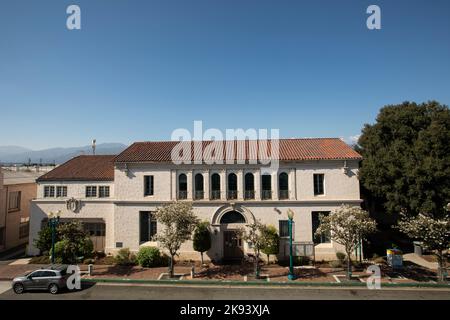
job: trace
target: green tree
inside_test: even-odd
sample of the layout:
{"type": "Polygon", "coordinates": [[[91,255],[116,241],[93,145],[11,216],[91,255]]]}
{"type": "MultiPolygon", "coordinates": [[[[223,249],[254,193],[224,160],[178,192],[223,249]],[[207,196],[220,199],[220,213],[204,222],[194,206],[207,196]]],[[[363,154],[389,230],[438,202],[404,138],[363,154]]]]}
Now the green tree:
{"type": "Polygon", "coordinates": [[[351,277],[351,255],[357,247],[366,236],[376,231],[376,222],[370,218],[368,212],[367,212],[356,206],[343,205],[328,215],[320,215],[320,224],[315,234],[318,235],[325,234],[329,235],[333,241],[344,246],[347,258],[347,276],[349,280],[351,277]]]}
{"type": "MultiPolygon", "coordinates": [[[[51,227],[47,226],[45,226],[38,232],[38,236],[34,241],[34,246],[40,250],[41,254],[46,254],[50,251],[52,244],[52,231],[51,227]]],[[[56,243],[59,239],[57,233],[56,235],[56,243]]]]}
{"type": "Polygon", "coordinates": [[[264,239],[263,244],[263,246],[261,250],[263,253],[267,255],[267,263],[269,264],[270,255],[272,254],[275,255],[279,253],[279,236],[275,227],[270,225],[264,229],[263,234],[264,239]]]}
{"type": "Polygon", "coordinates": [[[406,212],[408,216],[415,216],[422,212],[426,212],[437,218],[445,216],[445,208],[450,198],[450,111],[448,106],[433,101],[421,104],[406,102],[399,105],[389,105],[381,109],[374,125],[365,124],[357,148],[364,158],[359,173],[360,180],[365,188],[382,202],[388,213],[406,212]]]}
{"type": "MultiPolygon", "coordinates": [[[[55,244],[55,256],[60,263],[76,263],[80,259],[90,257],[93,251],[93,244],[88,234],[83,229],[82,224],[78,221],[70,221],[72,222],[62,223],[57,227],[57,237],[59,240],[55,244]]],[[[51,249],[50,251],[50,257],[51,255],[51,249]]]]}
{"type": "Polygon", "coordinates": [[[195,251],[200,252],[201,256],[201,260],[202,266],[204,263],[203,254],[211,248],[211,235],[209,229],[209,222],[205,221],[198,224],[194,232],[193,241],[193,247],[195,251]]]}
{"type": "Polygon", "coordinates": [[[159,242],[162,247],[168,250],[171,259],[169,269],[170,277],[174,277],[174,257],[184,242],[191,239],[194,230],[198,223],[198,219],[193,212],[192,204],[188,202],[174,202],[157,209],[155,213],[156,220],[162,224],[163,224],[164,228],[154,236],[154,240],[159,242]]]}

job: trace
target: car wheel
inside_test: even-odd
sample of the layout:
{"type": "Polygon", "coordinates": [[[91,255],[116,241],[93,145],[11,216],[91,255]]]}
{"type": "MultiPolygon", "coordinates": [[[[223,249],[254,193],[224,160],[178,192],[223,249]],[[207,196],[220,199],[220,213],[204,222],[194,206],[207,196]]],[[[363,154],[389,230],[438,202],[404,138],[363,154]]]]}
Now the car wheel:
{"type": "Polygon", "coordinates": [[[22,294],[24,292],[24,288],[23,284],[19,283],[15,283],[17,284],[14,284],[13,289],[16,294],[22,294]]]}
{"type": "Polygon", "coordinates": [[[52,294],[57,294],[59,290],[58,286],[55,284],[50,284],[48,290],[49,288],[49,292],[52,294]]]}

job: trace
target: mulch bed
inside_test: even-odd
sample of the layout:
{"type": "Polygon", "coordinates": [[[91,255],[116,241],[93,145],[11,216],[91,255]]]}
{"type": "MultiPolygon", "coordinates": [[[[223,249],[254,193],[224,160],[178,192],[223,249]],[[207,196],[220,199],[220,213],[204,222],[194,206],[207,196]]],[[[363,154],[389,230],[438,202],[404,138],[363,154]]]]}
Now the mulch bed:
{"type": "MultiPolygon", "coordinates": [[[[244,276],[248,276],[250,280],[254,272],[254,266],[250,263],[223,265],[210,263],[206,266],[201,266],[200,262],[186,261],[177,261],[175,265],[175,273],[184,275],[183,279],[191,280],[190,276],[192,265],[195,265],[195,275],[194,280],[244,281],[244,276]]],[[[95,264],[91,278],[113,278],[118,279],[157,280],[160,275],[168,272],[168,267],[148,268],[143,268],[139,266],[131,266],[105,265],[95,264]]],[[[380,264],[382,279],[382,283],[400,283],[433,282],[437,281],[436,272],[405,261],[403,269],[394,272],[390,267],[385,264],[380,264]]],[[[296,282],[319,282],[336,283],[334,275],[346,275],[345,268],[324,267],[295,267],[296,282]]],[[[15,277],[40,268],[45,265],[40,264],[29,264],[25,265],[0,265],[0,280],[10,280],[15,277]]],[[[275,264],[266,265],[262,263],[260,273],[269,275],[270,282],[290,282],[287,278],[289,271],[288,267],[275,264]]],[[[352,274],[366,280],[371,275],[366,273],[366,269],[360,268],[355,268],[352,274]]],[[[80,265],[80,270],[87,271],[87,265],[80,265]]]]}

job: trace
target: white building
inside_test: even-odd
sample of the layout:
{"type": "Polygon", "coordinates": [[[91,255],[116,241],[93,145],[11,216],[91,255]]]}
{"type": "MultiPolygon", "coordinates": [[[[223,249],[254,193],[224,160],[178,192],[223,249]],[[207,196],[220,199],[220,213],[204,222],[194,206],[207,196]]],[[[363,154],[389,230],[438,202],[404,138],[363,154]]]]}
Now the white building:
{"type": "MultiPolygon", "coordinates": [[[[334,259],[336,252],[343,249],[325,237],[313,237],[314,231],[317,227],[319,213],[330,212],[342,204],[359,205],[361,201],[357,173],[361,156],[339,139],[279,139],[279,168],[267,175],[264,164],[253,161],[253,146],[246,140],[243,163],[221,164],[208,164],[203,161],[190,164],[173,164],[171,153],[177,142],[136,142],[117,156],[79,156],[54,169],[38,179],[37,199],[32,200],[29,254],[39,254],[33,242],[49,213],[61,210],[61,219],[76,219],[82,221],[94,240],[96,249],[111,253],[125,247],[137,251],[142,246],[158,246],[150,238],[163,227],[151,216],[158,207],[173,201],[192,201],[194,210],[200,219],[211,222],[212,246],[206,256],[215,261],[238,258],[252,249],[237,236],[236,230],[256,219],[276,227],[281,237],[280,256],[284,255],[287,236],[287,210],[292,209],[295,213],[294,242],[315,243],[315,259],[334,259]]],[[[191,242],[183,244],[180,258],[199,259],[199,254],[193,250],[191,242]]],[[[226,159],[240,159],[234,151],[224,147],[226,159]]],[[[198,159],[194,151],[192,159],[198,159]]],[[[211,142],[203,142],[204,147],[211,142]]]]}

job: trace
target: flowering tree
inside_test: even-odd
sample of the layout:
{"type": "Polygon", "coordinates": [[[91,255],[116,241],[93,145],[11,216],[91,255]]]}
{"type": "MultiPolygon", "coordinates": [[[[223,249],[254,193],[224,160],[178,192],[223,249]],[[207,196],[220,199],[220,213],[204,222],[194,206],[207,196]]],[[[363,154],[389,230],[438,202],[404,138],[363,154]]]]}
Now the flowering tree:
{"type": "Polygon", "coordinates": [[[266,238],[267,232],[267,226],[256,220],[247,226],[247,230],[241,230],[242,239],[252,244],[255,256],[254,263],[255,277],[259,279],[259,260],[261,252],[266,246],[267,236],[266,238]]]}
{"type": "Polygon", "coordinates": [[[316,231],[316,235],[326,234],[330,236],[333,241],[344,246],[347,258],[347,278],[351,279],[351,254],[366,236],[376,231],[376,222],[370,218],[368,212],[356,206],[343,205],[327,216],[323,215],[320,216],[320,225],[316,231]]]}
{"type": "Polygon", "coordinates": [[[154,236],[154,240],[159,242],[162,247],[168,250],[171,258],[169,267],[170,277],[174,277],[174,267],[173,263],[174,257],[184,242],[191,239],[191,236],[198,223],[198,219],[193,212],[192,204],[187,202],[175,202],[157,209],[155,213],[156,220],[165,226],[163,230],[154,236]]]}
{"type": "Polygon", "coordinates": [[[449,213],[441,218],[434,218],[428,215],[420,214],[415,217],[409,217],[402,213],[402,219],[398,222],[398,227],[400,230],[411,238],[419,240],[423,242],[423,246],[427,249],[433,251],[438,259],[438,280],[441,282],[445,281],[446,258],[444,252],[450,248],[450,218],[449,213]]]}

